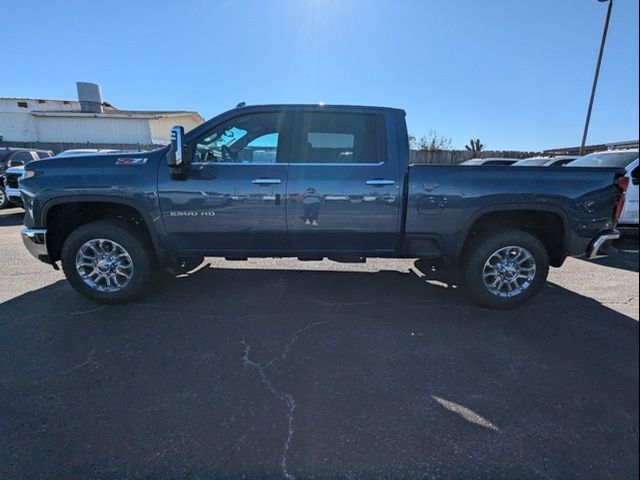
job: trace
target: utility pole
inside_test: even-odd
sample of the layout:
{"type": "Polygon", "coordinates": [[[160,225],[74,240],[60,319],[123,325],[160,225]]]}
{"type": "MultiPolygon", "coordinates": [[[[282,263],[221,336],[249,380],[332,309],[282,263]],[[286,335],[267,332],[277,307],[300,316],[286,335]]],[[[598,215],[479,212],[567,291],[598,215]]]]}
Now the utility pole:
{"type": "Polygon", "coordinates": [[[584,152],[592,110],[596,89],[598,79],[605,45],[608,29],[612,8],[613,0],[597,0],[602,3],[608,2],[608,8],[603,32],[600,49],[598,57],[592,88],[585,124],[582,139],[579,155],[582,156],[584,152]]]}

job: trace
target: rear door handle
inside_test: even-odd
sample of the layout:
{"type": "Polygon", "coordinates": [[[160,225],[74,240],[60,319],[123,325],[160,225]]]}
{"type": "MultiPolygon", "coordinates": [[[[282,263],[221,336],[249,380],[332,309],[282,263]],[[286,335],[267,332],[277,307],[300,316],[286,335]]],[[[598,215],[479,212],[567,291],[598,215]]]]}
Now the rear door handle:
{"type": "Polygon", "coordinates": [[[282,183],[281,179],[273,178],[258,178],[252,180],[252,184],[261,185],[269,185],[280,184],[282,183]]]}
{"type": "Polygon", "coordinates": [[[374,186],[381,186],[394,185],[395,181],[394,180],[382,179],[370,179],[372,180],[368,180],[365,182],[367,185],[374,186]]]}

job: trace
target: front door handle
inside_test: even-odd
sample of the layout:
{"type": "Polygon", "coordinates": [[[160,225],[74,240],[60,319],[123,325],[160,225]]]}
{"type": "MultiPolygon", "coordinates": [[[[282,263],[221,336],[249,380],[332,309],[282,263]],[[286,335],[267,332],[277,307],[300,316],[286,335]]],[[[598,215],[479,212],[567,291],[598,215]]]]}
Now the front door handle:
{"type": "Polygon", "coordinates": [[[273,178],[261,178],[263,177],[255,179],[252,180],[252,184],[261,185],[269,185],[280,184],[282,183],[281,179],[273,178]]]}
{"type": "Polygon", "coordinates": [[[368,180],[365,182],[367,185],[374,186],[383,186],[394,185],[395,181],[394,180],[382,179],[370,179],[372,180],[368,180]]]}

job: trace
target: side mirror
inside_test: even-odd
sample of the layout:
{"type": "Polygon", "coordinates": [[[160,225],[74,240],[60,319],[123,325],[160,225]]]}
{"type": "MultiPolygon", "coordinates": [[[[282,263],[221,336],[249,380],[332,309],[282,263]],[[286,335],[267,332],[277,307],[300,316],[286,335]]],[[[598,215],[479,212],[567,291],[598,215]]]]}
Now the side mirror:
{"type": "Polygon", "coordinates": [[[186,168],[188,164],[184,140],[184,128],[181,126],[173,126],[171,130],[171,142],[169,151],[167,154],[167,162],[170,169],[171,177],[175,179],[182,179],[186,178],[186,168]]]}

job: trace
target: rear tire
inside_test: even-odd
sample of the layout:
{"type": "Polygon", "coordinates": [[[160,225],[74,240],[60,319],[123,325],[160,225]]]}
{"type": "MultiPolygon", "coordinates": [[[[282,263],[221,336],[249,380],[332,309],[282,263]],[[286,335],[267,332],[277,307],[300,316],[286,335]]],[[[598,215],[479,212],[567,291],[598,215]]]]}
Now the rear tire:
{"type": "Polygon", "coordinates": [[[519,306],[540,291],[547,279],[549,268],[549,255],[541,241],[527,232],[513,229],[484,232],[468,246],[464,258],[462,270],[465,290],[475,303],[486,308],[506,310],[519,306]]]}
{"type": "Polygon", "coordinates": [[[140,296],[148,284],[153,264],[153,257],[149,243],[140,231],[126,222],[110,221],[97,221],[82,226],[73,231],[64,242],[61,253],[62,266],[66,277],[73,288],[83,295],[98,302],[110,304],[127,302],[140,296]]]}

